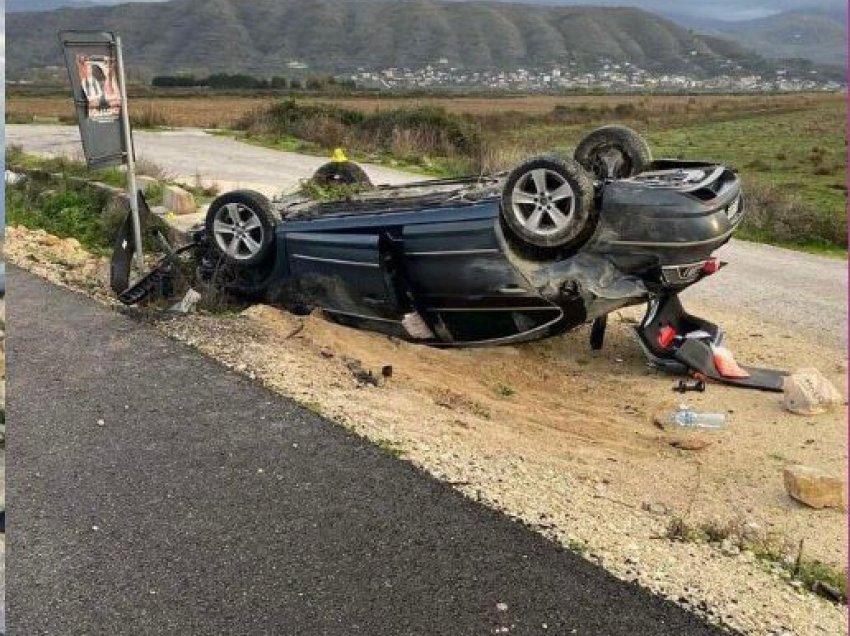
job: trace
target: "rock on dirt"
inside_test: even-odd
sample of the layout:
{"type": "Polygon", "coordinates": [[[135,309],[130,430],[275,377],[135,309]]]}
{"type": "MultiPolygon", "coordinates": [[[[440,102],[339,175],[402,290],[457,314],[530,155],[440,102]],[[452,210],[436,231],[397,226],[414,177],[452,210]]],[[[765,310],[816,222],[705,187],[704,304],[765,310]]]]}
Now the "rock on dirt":
{"type": "Polygon", "coordinates": [[[684,435],[674,438],[669,442],[671,446],[680,450],[693,451],[700,451],[710,446],[714,441],[705,436],[693,434],[695,435],[684,435]]]}
{"type": "Polygon", "coordinates": [[[783,405],[785,409],[793,413],[804,415],[814,415],[826,412],[841,402],[842,396],[827,378],[816,369],[812,368],[806,368],[795,372],[785,380],[783,405]]]}
{"type": "Polygon", "coordinates": [[[193,214],[196,210],[196,205],[193,195],[179,186],[169,185],[165,187],[163,194],[163,205],[170,211],[178,215],[185,214],[193,214]]]}
{"type": "Polygon", "coordinates": [[[815,468],[799,465],[786,468],[783,474],[786,491],[794,499],[812,508],[845,508],[846,494],[846,484],[842,479],[835,477],[815,468]]]}
{"type": "Polygon", "coordinates": [[[138,189],[145,193],[146,193],[152,188],[158,185],[159,181],[152,177],[145,175],[139,175],[136,177],[137,185],[138,189]]]}

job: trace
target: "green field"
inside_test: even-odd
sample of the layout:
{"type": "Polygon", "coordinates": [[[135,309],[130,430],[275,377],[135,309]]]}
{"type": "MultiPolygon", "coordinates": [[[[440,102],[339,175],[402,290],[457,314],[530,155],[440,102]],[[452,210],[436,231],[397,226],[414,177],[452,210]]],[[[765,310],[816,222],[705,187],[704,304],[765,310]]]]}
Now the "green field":
{"type": "MultiPolygon", "coordinates": [[[[624,118],[624,123],[635,128],[648,138],[655,157],[695,158],[715,160],[738,168],[750,197],[750,212],[747,224],[739,233],[741,237],[811,250],[847,254],[847,172],[846,109],[843,101],[823,100],[784,112],[753,112],[729,113],[699,121],[688,121],[624,118]]],[[[589,122],[570,126],[532,125],[500,141],[503,146],[538,151],[548,147],[568,152],[593,124],[589,122]]],[[[598,120],[598,125],[612,120],[598,120]]]]}
{"type": "MultiPolygon", "coordinates": [[[[247,141],[279,149],[326,155],[335,147],[343,147],[354,160],[377,162],[440,176],[508,169],[524,157],[549,150],[570,154],[580,137],[597,126],[614,123],[630,125],[648,138],[655,156],[712,159],[738,168],[746,189],[749,212],[739,237],[819,252],[847,254],[847,193],[846,94],[720,95],[634,95],[424,96],[345,96],[334,99],[306,96],[285,100],[269,96],[210,95],[206,97],[176,96],[166,93],[134,100],[132,110],[137,123],[156,122],[158,126],[194,126],[217,129],[223,134],[236,134],[247,141]]],[[[56,95],[12,95],[7,105],[7,120],[24,122],[50,117],[71,121],[70,100],[56,95]]]]}
{"type": "Polygon", "coordinates": [[[739,237],[820,252],[847,254],[847,185],[846,106],[841,95],[800,95],[735,97],[627,98],[614,103],[609,96],[574,104],[566,100],[541,112],[539,102],[533,102],[535,110],[521,110],[522,102],[495,100],[467,103],[468,111],[450,102],[420,104],[347,100],[344,104],[290,101],[248,114],[235,124],[250,141],[285,149],[322,153],[343,145],[355,159],[377,161],[405,167],[414,166],[437,176],[508,169],[519,160],[536,153],[555,151],[569,155],[582,136],[597,126],[613,123],[629,125],[647,137],[656,157],[711,159],[739,169],[749,211],[739,237]]]}

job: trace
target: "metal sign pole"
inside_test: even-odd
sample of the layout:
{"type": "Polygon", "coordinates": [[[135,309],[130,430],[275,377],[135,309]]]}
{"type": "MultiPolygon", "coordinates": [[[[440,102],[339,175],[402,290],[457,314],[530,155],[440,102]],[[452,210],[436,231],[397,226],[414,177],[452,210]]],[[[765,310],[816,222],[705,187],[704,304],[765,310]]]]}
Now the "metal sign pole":
{"type": "Polygon", "coordinates": [[[118,71],[122,106],[121,111],[127,171],[127,187],[133,227],[136,259],[140,272],[144,271],[144,263],[138,202],[138,193],[136,180],[134,156],[129,116],[129,107],[127,99],[126,82],[123,60],[121,36],[116,36],[115,42],[117,49],[117,67],[118,71]]]}

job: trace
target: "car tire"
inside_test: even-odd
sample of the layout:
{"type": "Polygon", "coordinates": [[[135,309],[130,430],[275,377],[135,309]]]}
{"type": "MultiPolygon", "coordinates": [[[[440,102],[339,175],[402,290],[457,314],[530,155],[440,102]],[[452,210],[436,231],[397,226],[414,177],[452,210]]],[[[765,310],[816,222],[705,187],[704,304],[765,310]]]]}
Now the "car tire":
{"type": "Polygon", "coordinates": [[[645,139],[635,131],[627,127],[618,125],[610,125],[596,129],[584,137],[579,143],[574,152],[574,159],[598,180],[625,178],[631,177],[648,169],[652,161],[651,149],[645,139]]]}
{"type": "Polygon", "coordinates": [[[592,181],[583,168],[574,160],[553,155],[540,155],[525,161],[510,172],[503,186],[501,212],[504,223],[513,235],[522,242],[535,248],[550,248],[575,249],[589,236],[589,230],[595,226],[594,189],[592,181]]]}
{"type": "Polygon", "coordinates": [[[349,161],[343,161],[339,162],[330,162],[323,165],[318,168],[311,179],[316,185],[325,186],[335,185],[358,186],[364,188],[371,188],[373,185],[370,179],[363,169],[356,163],[349,161]]]}
{"type": "Polygon", "coordinates": [[[227,263],[240,267],[249,267],[257,265],[267,260],[273,251],[274,231],[278,219],[269,200],[262,194],[249,190],[240,190],[226,193],[214,200],[207,211],[205,228],[208,241],[213,251],[222,257],[227,263]]]}

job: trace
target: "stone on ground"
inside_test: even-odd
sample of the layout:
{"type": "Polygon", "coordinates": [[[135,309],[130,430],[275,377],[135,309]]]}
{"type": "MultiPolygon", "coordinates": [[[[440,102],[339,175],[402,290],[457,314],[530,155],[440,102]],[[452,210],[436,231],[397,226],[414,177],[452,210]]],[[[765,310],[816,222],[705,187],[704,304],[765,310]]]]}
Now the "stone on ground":
{"type": "Polygon", "coordinates": [[[178,215],[185,214],[192,214],[196,212],[196,206],[193,195],[189,192],[178,186],[172,185],[167,185],[164,190],[163,195],[163,206],[172,212],[178,215]]]}
{"type": "Polygon", "coordinates": [[[783,406],[790,412],[803,415],[814,415],[826,412],[841,402],[842,396],[827,378],[816,369],[812,368],[806,368],[795,372],[785,380],[783,406]]]}
{"type": "Polygon", "coordinates": [[[821,470],[811,467],[796,464],[785,469],[783,474],[786,492],[794,499],[810,507],[818,509],[825,508],[845,508],[846,496],[846,485],[843,479],[828,474],[821,470]]]}
{"type": "Polygon", "coordinates": [[[136,178],[137,184],[137,188],[144,193],[147,193],[152,187],[156,186],[159,182],[157,179],[146,175],[138,175],[136,178]]]}

